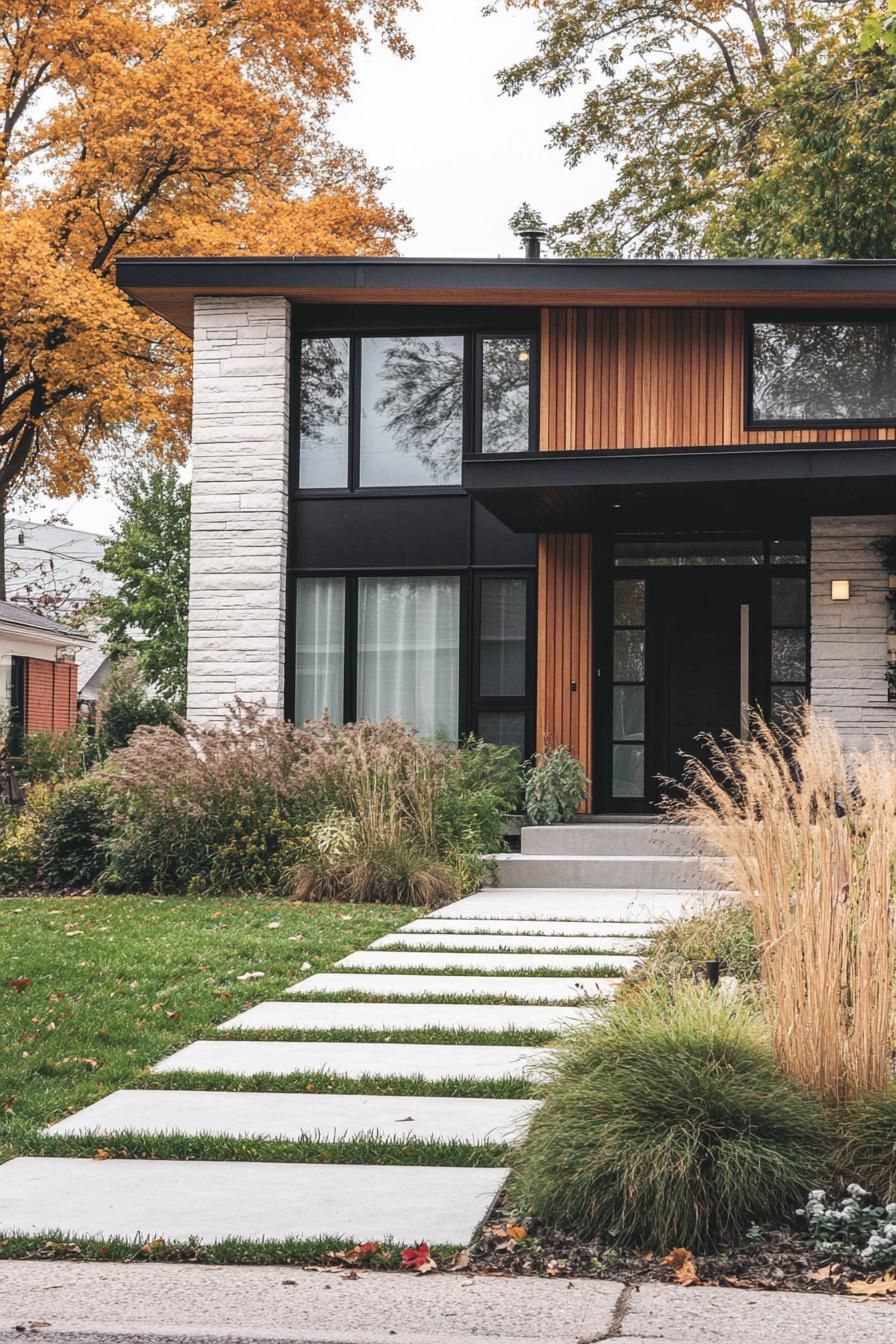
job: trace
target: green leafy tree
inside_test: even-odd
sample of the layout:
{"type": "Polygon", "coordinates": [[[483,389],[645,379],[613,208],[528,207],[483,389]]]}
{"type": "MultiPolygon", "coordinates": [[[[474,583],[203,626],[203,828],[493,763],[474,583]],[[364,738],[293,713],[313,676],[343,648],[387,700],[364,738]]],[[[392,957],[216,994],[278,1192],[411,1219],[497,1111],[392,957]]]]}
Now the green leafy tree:
{"type": "Polygon", "coordinates": [[[890,256],[896,252],[896,223],[892,186],[896,76],[888,49],[894,42],[892,27],[867,0],[836,7],[807,0],[495,0],[492,8],[535,10],[538,36],[535,54],[499,72],[501,86],[512,95],[531,85],[553,96],[581,87],[582,97],[573,115],[551,127],[550,137],[571,166],[599,153],[616,169],[614,185],[600,198],[551,226],[550,245],[563,255],[679,256],[683,255],[890,256]]]}
{"type": "Polygon", "coordinates": [[[99,598],[103,631],[114,658],[136,649],[143,676],[173,704],[181,708],[185,702],[189,571],[190,486],[182,483],[175,468],[161,468],[132,475],[123,493],[123,514],[116,530],[106,545],[99,568],[117,579],[118,595],[99,598]]]}

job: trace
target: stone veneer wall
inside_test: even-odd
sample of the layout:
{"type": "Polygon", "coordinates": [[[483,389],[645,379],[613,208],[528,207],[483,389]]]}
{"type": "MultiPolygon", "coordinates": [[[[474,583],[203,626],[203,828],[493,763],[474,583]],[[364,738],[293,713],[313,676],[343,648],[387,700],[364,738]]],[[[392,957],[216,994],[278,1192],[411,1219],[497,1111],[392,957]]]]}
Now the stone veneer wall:
{"type": "Polygon", "coordinates": [[[888,702],[886,677],[888,576],[873,545],[879,538],[896,533],[896,515],[812,518],[810,564],[811,612],[811,699],[814,707],[837,725],[849,747],[857,749],[867,745],[871,739],[896,733],[896,702],[888,702]],[[848,601],[831,600],[831,579],[849,579],[852,592],[848,601]]]}
{"type": "Polygon", "coordinates": [[[195,300],[193,411],[193,465],[187,714],[198,723],[219,722],[236,695],[248,701],[265,701],[269,713],[281,716],[284,710],[287,527],[288,519],[290,312],[288,301],[279,297],[222,298],[202,297],[195,300]]]}

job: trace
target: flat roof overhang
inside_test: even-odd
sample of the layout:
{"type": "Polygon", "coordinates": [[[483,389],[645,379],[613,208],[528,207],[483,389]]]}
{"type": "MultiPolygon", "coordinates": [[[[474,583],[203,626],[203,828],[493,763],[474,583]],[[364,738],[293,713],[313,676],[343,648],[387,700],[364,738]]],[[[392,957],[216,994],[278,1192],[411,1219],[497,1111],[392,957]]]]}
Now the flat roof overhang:
{"type": "Polygon", "coordinates": [[[627,530],[756,526],[758,521],[782,524],[812,515],[881,514],[896,512],[896,443],[824,444],[808,445],[768,445],[738,448],[704,448],[689,450],[607,450],[465,457],[462,482],[473,498],[515,532],[561,532],[590,531],[601,526],[627,530]]]}
{"type": "Polygon", "coordinates": [[[855,261],[548,259],[448,259],[321,257],[126,258],[116,261],[118,287],[187,334],[192,335],[194,299],[199,296],[282,296],[296,303],[534,306],[663,306],[681,307],[896,308],[896,261],[855,261]]]}

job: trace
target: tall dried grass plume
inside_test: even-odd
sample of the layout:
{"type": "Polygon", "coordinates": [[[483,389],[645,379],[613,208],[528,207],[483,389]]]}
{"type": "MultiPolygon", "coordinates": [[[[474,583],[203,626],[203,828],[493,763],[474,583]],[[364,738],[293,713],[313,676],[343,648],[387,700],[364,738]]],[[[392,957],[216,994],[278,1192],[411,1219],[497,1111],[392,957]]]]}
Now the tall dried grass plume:
{"type": "Polygon", "coordinates": [[[706,740],[705,759],[686,760],[681,796],[669,806],[676,819],[694,826],[707,847],[727,860],[730,881],[751,912],[760,958],[761,992],[779,1063],[790,1075],[835,1104],[865,1092],[883,1092],[891,1076],[896,872],[896,744],[877,742],[867,750],[848,753],[835,727],[807,706],[781,730],[754,716],[749,739],[706,740]]]}

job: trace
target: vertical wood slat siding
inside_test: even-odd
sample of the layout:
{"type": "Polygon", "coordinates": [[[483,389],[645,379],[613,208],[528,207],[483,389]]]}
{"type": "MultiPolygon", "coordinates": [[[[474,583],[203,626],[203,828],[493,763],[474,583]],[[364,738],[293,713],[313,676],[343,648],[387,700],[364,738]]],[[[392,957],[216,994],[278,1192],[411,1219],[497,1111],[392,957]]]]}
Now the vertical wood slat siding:
{"type": "Polygon", "coordinates": [[[854,442],[896,439],[896,428],[750,430],[744,429],[744,326],[742,313],[734,309],[543,309],[541,324],[541,451],[558,451],[814,442],[821,441],[854,442]]]}
{"type": "Polygon", "coordinates": [[[538,544],[538,600],[536,728],[537,746],[540,751],[547,745],[566,745],[591,776],[592,706],[592,619],[591,536],[587,534],[539,535],[538,544]],[[575,681],[577,690],[570,689],[575,681]]]}

